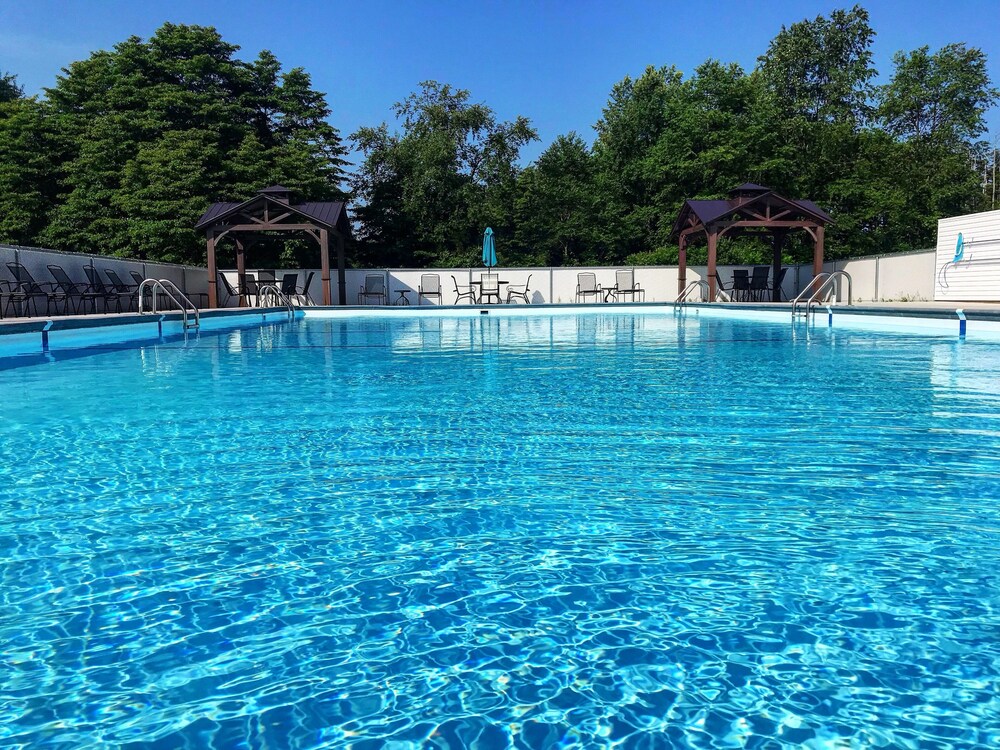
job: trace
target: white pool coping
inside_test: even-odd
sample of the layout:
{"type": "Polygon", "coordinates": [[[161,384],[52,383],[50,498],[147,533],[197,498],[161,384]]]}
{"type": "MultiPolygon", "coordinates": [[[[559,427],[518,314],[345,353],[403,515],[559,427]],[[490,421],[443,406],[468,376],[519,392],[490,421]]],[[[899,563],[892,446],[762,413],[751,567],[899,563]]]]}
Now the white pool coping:
{"type": "Polygon", "coordinates": [[[966,319],[963,331],[963,320],[956,310],[934,309],[932,314],[909,314],[898,308],[886,308],[886,314],[879,314],[874,307],[852,312],[849,307],[821,307],[807,320],[800,317],[793,322],[790,305],[772,309],[742,308],[704,304],[674,306],[668,303],[644,304],[638,303],[621,305],[583,305],[426,307],[420,308],[394,307],[304,308],[305,318],[334,319],[375,319],[421,317],[452,318],[469,318],[489,316],[504,318],[516,317],[587,316],[618,314],[699,317],[792,325],[813,328],[836,328],[906,334],[920,334],[932,336],[951,336],[973,340],[1000,341],[1000,320],[966,319]]]}

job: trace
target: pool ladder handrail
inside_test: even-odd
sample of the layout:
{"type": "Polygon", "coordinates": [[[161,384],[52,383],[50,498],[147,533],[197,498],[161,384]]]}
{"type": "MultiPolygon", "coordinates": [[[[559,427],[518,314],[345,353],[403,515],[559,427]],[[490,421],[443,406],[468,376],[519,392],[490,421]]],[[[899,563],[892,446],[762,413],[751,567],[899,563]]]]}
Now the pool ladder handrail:
{"type": "Polygon", "coordinates": [[[848,285],[848,306],[852,305],[853,295],[852,277],[848,272],[841,270],[830,273],[822,273],[815,276],[792,302],[792,318],[799,316],[807,317],[814,312],[814,308],[822,304],[833,290],[834,284],[838,278],[846,278],[848,285]],[[807,297],[811,289],[816,286],[818,281],[822,281],[813,293],[807,297]],[[805,304],[805,311],[799,310],[800,304],[805,304]]]}
{"type": "Polygon", "coordinates": [[[147,278],[137,288],[138,306],[138,311],[140,315],[148,313],[144,308],[144,292],[148,285],[151,292],[151,307],[150,314],[157,314],[157,307],[158,289],[164,294],[181,310],[183,317],[183,327],[185,331],[191,328],[200,329],[200,315],[197,307],[170,279],[163,279],[147,278]],[[189,324],[189,307],[194,317],[194,322],[189,324]]]}
{"type": "MultiPolygon", "coordinates": [[[[680,304],[687,301],[687,298],[695,288],[703,288],[705,293],[703,296],[706,300],[710,295],[710,287],[708,282],[702,278],[689,283],[674,301],[674,305],[680,304]]],[[[733,302],[732,297],[723,289],[717,287],[716,295],[721,297],[728,302],[733,302]]]]}
{"type": "Polygon", "coordinates": [[[259,306],[263,307],[265,298],[268,294],[276,302],[287,309],[289,321],[294,320],[294,305],[290,297],[282,292],[275,284],[266,284],[259,287],[257,298],[259,306]]]}

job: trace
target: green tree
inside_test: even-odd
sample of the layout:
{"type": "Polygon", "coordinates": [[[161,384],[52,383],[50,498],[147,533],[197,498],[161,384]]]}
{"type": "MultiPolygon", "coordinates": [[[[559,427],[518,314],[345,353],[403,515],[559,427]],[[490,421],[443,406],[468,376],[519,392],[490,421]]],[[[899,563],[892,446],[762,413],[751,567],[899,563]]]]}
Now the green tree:
{"type": "Polygon", "coordinates": [[[0,104],[13,101],[22,98],[24,94],[23,89],[18,85],[15,74],[0,72],[0,104]]]}
{"type": "Polygon", "coordinates": [[[895,69],[891,81],[879,90],[879,115],[886,130],[897,138],[931,140],[953,145],[973,142],[986,132],[985,114],[997,100],[997,91],[991,86],[986,56],[981,50],[967,47],[963,44],[950,44],[931,54],[927,45],[907,54],[899,51],[893,58],[895,69]]]}
{"type": "MultiPolygon", "coordinates": [[[[34,184],[55,177],[57,190],[43,182],[33,195],[31,224],[19,219],[29,208],[18,209],[13,218],[0,223],[1,239],[26,236],[55,247],[121,255],[141,254],[151,259],[203,262],[204,244],[191,229],[201,210],[215,199],[246,199],[257,189],[280,181],[306,200],[342,198],[346,150],[329,119],[331,113],[323,94],[314,90],[309,75],[300,68],[282,73],[279,61],[266,50],[250,63],[237,58],[238,47],[223,40],[213,28],[167,23],[147,41],[134,37],[67,67],[33,116],[45,122],[46,151],[35,172],[15,166],[19,181],[34,184]]],[[[30,140],[26,113],[0,129],[0,152],[16,153],[30,140]]],[[[13,200],[0,195],[0,212],[13,200]]]]}
{"type": "Polygon", "coordinates": [[[891,167],[896,184],[907,193],[907,202],[900,208],[893,232],[900,247],[927,246],[933,242],[937,218],[986,209],[976,165],[985,160],[987,144],[979,139],[986,131],[986,113],[997,100],[998,94],[989,77],[986,56],[981,50],[952,43],[933,53],[926,47],[894,56],[894,72],[890,81],[879,90],[879,112],[885,132],[893,138],[898,162],[891,167]]]}
{"type": "Polygon", "coordinates": [[[529,250],[523,260],[557,266],[596,262],[600,260],[601,234],[600,200],[596,189],[596,172],[593,158],[582,138],[576,132],[556,138],[533,165],[522,172],[517,208],[517,246],[529,250]]]}
{"type": "Polygon", "coordinates": [[[493,226],[500,246],[513,238],[512,219],[520,149],[538,136],[525,117],[503,123],[487,105],[471,102],[470,92],[428,80],[418,91],[393,107],[402,130],[390,132],[387,124],[361,128],[351,136],[364,158],[351,184],[359,201],[356,211],[367,260],[387,265],[472,264],[476,245],[486,224],[493,226]]]}
{"type": "Polygon", "coordinates": [[[614,227],[610,252],[615,257],[649,249],[654,236],[660,232],[664,222],[671,222],[656,206],[656,196],[663,191],[661,180],[670,177],[658,173],[649,160],[650,153],[671,125],[669,107],[672,101],[683,96],[682,74],[674,67],[655,68],[650,65],[638,79],[625,78],[613,87],[601,118],[595,126],[597,137],[594,146],[598,189],[603,199],[604,213],[610,227],[614,227]]]}
{"type": "Polygon", "coordinates": [[[59,141],[54,124],[45,106],[34,98],[24,99],[19,98],[0,104],[0,240],[20,244],[33,244],[47,223],[47,213],[55,202],[59,189],[59,141]]]}
{"type": "Polygon", "coordinates": [[[856,4],[851,10],[834,10],[829,17],[820,16],[784,27],[770,44],[766,53],[759,58],[759,69],[768,87],[789,116],[802,117],[812,122],[837,122],[860,126],[869,119],[874,91],[872,82],[877,73],[872,64],[871,46],[876,34],[870,25],[868,11],[856,4]]]}

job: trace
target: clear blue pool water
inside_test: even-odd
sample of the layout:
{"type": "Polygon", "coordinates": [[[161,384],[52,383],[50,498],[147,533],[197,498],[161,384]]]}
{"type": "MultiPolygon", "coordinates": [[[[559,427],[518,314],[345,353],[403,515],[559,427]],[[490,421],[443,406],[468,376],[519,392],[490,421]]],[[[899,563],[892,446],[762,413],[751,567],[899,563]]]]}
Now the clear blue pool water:
{"type": "Polygon", "coordinates": [[[19,747],[227,748],[988,747],[1000,745],[1000,345],[673,316],[670,312],[646,316],[305,320],[141,347],[119,347],[39,364],[8,360],[1,372],[0,482],[0,745],[19,747]]]}

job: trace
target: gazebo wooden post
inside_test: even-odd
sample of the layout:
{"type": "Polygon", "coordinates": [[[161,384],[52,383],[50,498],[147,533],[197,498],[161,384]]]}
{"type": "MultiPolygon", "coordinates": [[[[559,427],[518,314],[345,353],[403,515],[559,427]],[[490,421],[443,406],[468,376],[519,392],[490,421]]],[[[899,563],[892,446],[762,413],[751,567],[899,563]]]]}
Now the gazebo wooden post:
{"type": "Polygon", "coordinates": [[[346,306],[347,302],[346,275],[346,267],[345,238],[338,232],[336,236],[337,246],[337,256],[338,278],[339,292],[338,297],[340,306],[346,306]]]}
{"type": "Polygon", "coordinates": [[[822,224],[815,227],[815,238],[813,262],[813,276],[815,277],[822,273],[824,253],[824,240],[825,228],[822,224]]]}
{"type": "Polygon", "coordinates": [[[717,280],[716,276],[717,254],[717,230],[713,228],[709,230],[707,235],[708,241],[708,266],[707,270],[709,290],[708,301],[715,302],[716,296],[717,280]]]}
{"type": "Polygon", "coordinates": [[[782,251],[787,232],[779,229],[774,231],[772,235],[773,256],[772,273],[773,290],[772,291],[772,302],[780,302],[780,288],[777,283],[780,273],[782,262],[782,251]]]}
{"type": "Polygon", "coordinates": [[[323,301],[324,306],[328,306],[332,305],[332,300],[329,253],[329,235],[328,230],[320,228],[319,231],[319,240],[321,255],[321,274],[323,301]]]}
{"type": "Polygon", "coordinates": [[[678,273],[678,296],[681,295],[686,287],[686,269],[687,271],[686,255],[687,237],[682,233],[679,238],[678,273]]]}
{"type": "Polygon", "coordinates": [[[247,307],[248,299],[246,281],[245,257],[244,246],[243,242],[234,234],[233,236],[236,247],[237,274],[238,292],[238,306],[243,307],[247,307]]]}
{"type": "Polygon", "coordinates": [[[213,309],[218,307],[217,290],[217,271],[216,258],[215,237],[214,232],[210,232],[207,237],[207,258],[208,280],[208,306],[213,309]]]}

